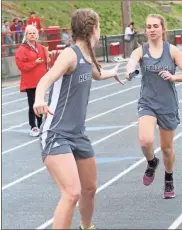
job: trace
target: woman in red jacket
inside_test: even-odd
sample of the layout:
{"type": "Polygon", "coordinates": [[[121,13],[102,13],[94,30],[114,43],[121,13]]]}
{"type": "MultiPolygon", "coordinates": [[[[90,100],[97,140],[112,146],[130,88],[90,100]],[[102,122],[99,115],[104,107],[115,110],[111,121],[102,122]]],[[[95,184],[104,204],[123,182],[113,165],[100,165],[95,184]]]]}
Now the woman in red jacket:
{"type": "Polygon", "coordinates": [[[40,130],[39,130],[42,123],[42,117],[37,117],[34,113],[33,106],[35,98],[35,93],[37,85],[40,79],[44,76],[47,71],[47,58],[48,56],[45,47],[41,45],[41,44],[37,42],[38,38],[38,31],[34,26],[30,25],[28,25],[25,30],[23,42],[22,43],[17,50],[16,53],[15,57],[16,63],[18,67],[21,72],[20,91],[22,92],[26,92],[27,93],[29,109],[29,123],[31,128],[30,135],[35,137],[39,135],[40,130]],[[35,121],[35,120],[37,120],[37,126],[35,121]]]}

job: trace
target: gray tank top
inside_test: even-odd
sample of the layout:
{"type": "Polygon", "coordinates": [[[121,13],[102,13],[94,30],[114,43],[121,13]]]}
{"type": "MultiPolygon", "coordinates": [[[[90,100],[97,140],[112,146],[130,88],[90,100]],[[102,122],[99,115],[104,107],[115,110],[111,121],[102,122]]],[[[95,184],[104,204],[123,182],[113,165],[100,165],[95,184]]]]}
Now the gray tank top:
{"type": "Polygon", "coordinates": [[[170,51],[170,44],[164,40],[163,45],[163,53],[160,58],[155,59],[150,55],[148,43],[143,45],[143,56],[140,62],[141,71],[142,75],[141,87],[140,96],[138,103],[138,109],[142,108],[147,106],[155,111],[160,114],[167,114],[172,112],[176,112],[178,109],[178,98],[177,93],[174,82],[166,81],[159,75],[158,75],[160,71],[165,70],[169,71],[171,74],[175,74],[176,68],[174,61],[171,56],[170,51]]]}
{"type": "Polygon", "coordinates": [[[54,112],[54,116],[50,115],[49,114],[42,127],[42,132],[49,130],[59,134],[67,134],[71,135],[80,134],[84,133],[85,129],[85,125],[86,113],[90,92],[91,85],[92,81],[92,65],[85,59],[77,45],[71,46],[77,56],[77,65],[75,71],[70,75],[65,75],[55,82],[51,88],[49,95],[48,103],[50,110],[54,112]]]}

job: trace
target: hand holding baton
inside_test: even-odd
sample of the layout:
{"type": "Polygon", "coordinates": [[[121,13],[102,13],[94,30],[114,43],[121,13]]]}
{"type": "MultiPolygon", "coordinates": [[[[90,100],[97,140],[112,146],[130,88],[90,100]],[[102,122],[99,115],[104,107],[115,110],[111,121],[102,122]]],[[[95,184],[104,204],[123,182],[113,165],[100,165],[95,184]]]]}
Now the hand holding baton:
{"type": "MultiPolygon", "coordinates": [[[[135,70],[135,71],[129,74],[129,78],[130,80],[135,77],[139,74],[139,70],[135,70]]],[[[126,79],[122,81],[123,83],[129,80],[126,79]]]]}

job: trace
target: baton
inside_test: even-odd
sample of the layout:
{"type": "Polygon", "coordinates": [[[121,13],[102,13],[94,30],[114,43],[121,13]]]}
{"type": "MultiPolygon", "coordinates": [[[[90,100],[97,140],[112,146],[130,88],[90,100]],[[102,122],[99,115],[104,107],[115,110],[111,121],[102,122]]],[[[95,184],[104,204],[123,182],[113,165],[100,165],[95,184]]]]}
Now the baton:
{"type": "MultiPolygon", "coordinates": [[[[129,78],[131,79],[135,77],[139,74],[139,70],[135,70],[135,71],[129,74],[129,78]]],[[[126,79],[121,82],[124,82],[129,81],[126,79]]]]}

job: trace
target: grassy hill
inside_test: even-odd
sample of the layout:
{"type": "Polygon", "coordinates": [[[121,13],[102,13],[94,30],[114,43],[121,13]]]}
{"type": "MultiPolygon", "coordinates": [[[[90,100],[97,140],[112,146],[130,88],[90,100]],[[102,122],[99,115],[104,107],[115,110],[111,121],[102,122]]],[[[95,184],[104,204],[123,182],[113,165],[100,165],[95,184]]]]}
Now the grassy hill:
{"type": "MultiPolygon", "coordinates": [[[[70,27],[70,19],[72,12],[78,8],[85,7],[92,8],[97,11],[101,18],[101,27],[102,35],[106,35],[119,34],[123,31],[122,27],[121,6],[121,1],[105,1],[101,0],[93,1],[82,0],[78,1],[48,1],[40,0],[38,1],[17,0],[13,1],[7,1],[7,3],[15,6],[21,10],[28,12],[35,11],[37,15],[46,20],[47,20],[49,25],[58,25],[62,27],[70,27]]],[[[139,1],[131,1],[131,7],[132,21],[134,21],[138,30],[143,31],[146,15],[153,13],[158,13],[163,15],[166,19],[168,25],[168,29],[178,29],[182,28],[182,6],[174,3],[170,3],[172,8],[172,14],[170,15],[162,12],[157,8],[160,4],[157,0],[156,2],[148,1],[139,1]]],[[[7,12],[5,16],[2,10],[2,16],[7,19],[7,12]]],[[[27,16],[19,15],[24,18],[27,16]]]]}

